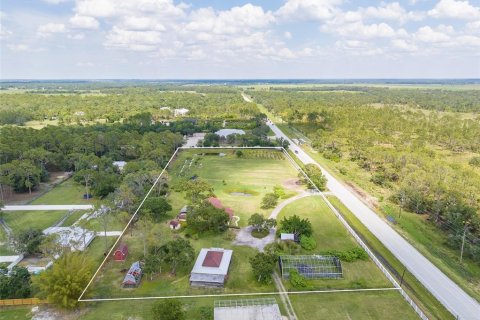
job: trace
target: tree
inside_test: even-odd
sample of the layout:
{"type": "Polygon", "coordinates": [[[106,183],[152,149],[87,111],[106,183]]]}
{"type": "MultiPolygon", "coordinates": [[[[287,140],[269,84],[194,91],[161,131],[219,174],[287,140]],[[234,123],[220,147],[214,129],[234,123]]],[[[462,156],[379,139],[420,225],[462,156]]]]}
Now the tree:
{"type": "Polygon", "coordinates": [[[161,255],[162,257],[162,261],[167,264],[171,267],[171,274],[176,275],[177,268],[180,266],[188,266],[193,260],[195,256],[195,252],[189,241],[181,238],[179,238],[168,242],[160,248],[161,255]]]}
{"type": "Polygon", "coordinates": [[[92,262],[88,257],[80,253],[66,253],[59,258],[50,269],[43,272],[37,277],[34,278],[34,284],[40,291],[40,296],[47,298],[49,302],[61,308],[70,309],[77,307],[78,303],[78,298],[87,284],[91,277],[92,262]]]}
{"type": "Polygon", "coordinates": [[[263,283],[267,283],[271,282],[273,272],[275,268],[278,257],[274,254],[271,254],[259,252],[255,256],[250,258],[250,264],[252,268],[253,273],[258,282],[263,283]]]}
{"type": "Polygon", "coordinates": [[[190,180],[184,184],[183,188],[186,192],[186,199],[190,201],[191,204],[197,204],[213,194],[214,189],[212,185],[205,180],[200,178],[193,179],[195,180],[190,180]]]}
{"type": "Polygon", "coordinates": [[[187,216],[187,224],[189,229],[199,233],[209,232],[213,232],[217,233],[225,231],[227,228],[229,220],[228,214],[223,209],[219,209],[214,207],[208,203],[206,203],[200,206],[192,208],[191,212],[187,216]]]}
{"type": "Polygon", "coordinates": [[[264,216],[258,213],[255,213],[249,218],[248,223],[258,232],[264,232],[276,226],[276,220],[274,219],[265,219],[264,216]]]}
{"type": "Polygon", "coordinates": [[[276,207],[276,206],[278,202],[278,196],[274,193],[267,193],[263,198],[261,204],[261,208],[266,209],[272,208],[276,207]]]}
{"type": "Polygon", "coordinates": [[[53,233],[48,235],[43,238],[39,247],[39,251],[41,251],[43,256],[48,257],[52,259],[64,253],[66,248],[62,246],[59,240],[60,235],[56,233],[53,233]]]}
{"type": "Polygon", "coordinates": [[[95,170],[91,169],[83,169],[74,174],[74,180],[78,183],[83,183],[85,186],[86,198],[88,199],[90,194],[90,190],[89,186],[90,186],[96,173],[95,170]]]}
{"type": "Polygon", "coordinates": [[[311,236],[313,232],[311,222],[307,219],[301,219],[298,215],[294,215],[290,217],[284,217],[281,221],[279,230],[276,232],[287,233],[292,233],[296,235],[296,236],[300,238],[303,236],[311,236]]]}
{"type": "Polygon", "coordinates": [[[148,197],[145,201],[142,209],[150,211],[152,216],[154,220],[159,221],[160,221],[166,216],[167,212],[171,211],[172,207],[164,197],[148,197]]]}
{"type": "Polygon", "coordinates": [[[14,266],[9,274],[6,267],[0,267],[0,299],[12,299],[27,298],[31,296],[31,278],[30,274],[26,268],[18,266],[14,266]]]}
{"type": "Polygon", "coordinates": [[[241,158],[243,155],[244,154],[243,151],[239,150],[237,150],[236,149],[235,154],[237,158],[241,158]]]}
{"type": "Polygon", "coordinates": [[[40,253],[40,245],[44,237],[42,231],[38,229],[29,228],[21,231],[14,236],[14,245],[17,252],[24,253],[30,255],[40,253]]]}
{"type": "Polygon", "coordinates": [[[177,299],[166,299],[158,302],[153,305],[152,310],[152,316],[154,320],[186,320],[186,311],[185,311],[182,303],[177,299]]]}
{"type": "MultiPolygon", "coordinates": [[[[305,165],[305,172],[310,179],[315,185],[319,190],[324,191],[326,187],[327,180],[326,179],[319,168],[314,164],[309,164],[305,165]]],[[[302,175],[299,176],[308,184],[310,188],[311,188],[315,187],[310,183],[311,182],[307,179],[302,175]]]]}

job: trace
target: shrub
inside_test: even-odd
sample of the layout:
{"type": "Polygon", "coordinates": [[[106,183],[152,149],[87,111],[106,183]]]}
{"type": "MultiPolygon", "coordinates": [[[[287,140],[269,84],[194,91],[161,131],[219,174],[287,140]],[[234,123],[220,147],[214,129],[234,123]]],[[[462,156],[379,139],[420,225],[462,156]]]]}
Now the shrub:
{"type": "Polygon", "coordinates": [[[303,249],[311,251],[312,250],[316,248],[317,246],[316,240],[313,237],[304,235],[300,237],[300,244],[303,249]]]}
{"type": "Polygon", "coordinates": [[[305,277],[299,274],[297,270],[294,269],[289,272],[289,281],[291,285],[295,288],[299,289],[308,287],[308,283],[305,277]]]}
{"type": "Polygon", "coordinates": [[[471,158],[469,162],[470,165],[476,167],[480,167],[480,156],[476,156],[476,157],[471,158]]]}
{"type": "Polygon", "coordinates": [[[277,205],[278,201],[278,196],[274,193],[268,193],[263,197],[261,205],[261,208],[266,209],[273,208],[277,205]]]}
{"type": "Polygon", "coordinates": [[[342,251],[334,250],[330,250],[322,252],[322,254],[329,255],[337,256],[341,261],[348,262],[352,262],[358,260],[368,260],[369,257],[367,253],[364,249],[359,247],[356,247],[351,249],[342,251]]]}
{"type": "Polygon", "coordinates": [[[152,313],[153,319],[158,320],[181,320],[186,319],[186,313],[181,302],[177,299],[165,299],[167,300],[160,301],[155,304],[152,309],[152,313]]]}

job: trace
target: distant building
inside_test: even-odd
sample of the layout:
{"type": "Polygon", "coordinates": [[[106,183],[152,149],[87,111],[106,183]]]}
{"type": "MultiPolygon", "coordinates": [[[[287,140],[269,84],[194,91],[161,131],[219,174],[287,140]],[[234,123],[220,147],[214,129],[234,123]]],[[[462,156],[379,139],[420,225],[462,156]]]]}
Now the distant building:
{"type": "Polygon", "coordinates": [[[207,249],[203,248],[200,252],[190,275],[190,286],[213,287],[223,287],[227,278],[233,252],[234,251],[220,248],[213,248],[207,249]]]}
{"type": "Polygon", "coordinates": [[[122,282],[122,287],[125,288],[133,288],[137,287],[140,283],[141,278],[142,274],[142,270],[139,262],[138,261],[133,263],[125,276],[124,280],[122,282]]]}
{"type": "Polygon", "coordinates": [[[128,254],[128,246],[125,244],[121,244],[115,251],[113,256],[115,261],[125,261],[126,258],[128,254]]]}
{"type": "Polygon", "coordinates": [[[84,229],[77,226],[72,226],[68,227],[51,227],[43,230],[44,235],[57,234],[59,235],[57,242],[62,246],[70,248],[73,251],[84,251],[93,240],[95,237],[95,232],[84,229]]]}
{"type": "Polygon", "coordinates": [[[189,111],[189,109],[183,108],[179,109],[174,109],[174,116],[176,117],[181,116],[185,116],[189,111]]]}
{"type": "Polygon", "coordinates": [[[183,222],[187,220],[188,208],[188,206],[186,205],[182,207],[177,216],[177,220],[181,222],[183,222]]]}
{"type": "Polygon", "coordinates": [[[245,131],[240,129],[222,129],[217,131],[214,133],[220,136],[225,138],[229,135],[233,134],[244,135],[245,133],[245,131]]]}
{"type": "Polygon", "coordinates": [[[113,164],[115,166],[119,169],[120,172],[123,172],[124,170],[124,168],[127,163],[126,161],[114,161],[113,164]]]}
{"type": "Polygon", "coordinates": [[[217,198],[213,197],[209,197],[207,200],[211,205],[218,209],[223,209],[229,217],[231,219],[233,218],[234,214],[234,212],[232,208],[228,207],[224,207],[220,200],[217,198]]]}

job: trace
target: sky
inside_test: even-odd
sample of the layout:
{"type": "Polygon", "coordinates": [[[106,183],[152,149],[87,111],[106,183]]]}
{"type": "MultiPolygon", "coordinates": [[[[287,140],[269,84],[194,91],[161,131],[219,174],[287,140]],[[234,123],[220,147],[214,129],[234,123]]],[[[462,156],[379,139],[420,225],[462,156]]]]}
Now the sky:
{"type": "Polygon", "coordinates": [[[480,0],[411,0],[390,2],[358,0],[271,0],[267,1],[211,0],[185,1],[163,0],[0,0],[0,79],[262,79],[415,78],[480,78],[480,0]]]}

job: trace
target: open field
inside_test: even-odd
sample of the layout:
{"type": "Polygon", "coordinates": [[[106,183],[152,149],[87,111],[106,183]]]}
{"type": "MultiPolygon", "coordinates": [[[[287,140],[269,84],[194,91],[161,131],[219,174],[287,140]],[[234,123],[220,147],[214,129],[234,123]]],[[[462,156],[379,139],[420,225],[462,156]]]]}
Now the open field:
{"type": "Polygon", "coordinates": [[[403,287],[407,292],[424,311],[429,318],[434,319],[454,319],[450,312],[446,310],[444,306],[434,298],[431,294],[403,265],[350,211],[334,196],[328,196],[329,200],[343,216],[349,224],[382,262],[395,278],[400,283],[403,275],[403,287]]]}
{"type": "MultiPolygon", "coordinates": [[[[296,214],[303,218],[308,218],[312,224],[314,233],[312,233],[317,243],[317,248],[311,251],[302,250],[301,254],[310,254],[315,253],[320,254],[327,250],[349,250],[359,245],[356,242],[327,206],[323,199],[317,196],[313,196],[298,200],[286,206],[280,213],[278,218],[280,222],[282,218],[296,214]]],[[[392,287],[392,285],[384,276],[375,264],[370,259],[366,261],[342,262],[344,279],[334,279],[312,280],[312,284],[315,289],[334,289],[357,288],[381,288],[392,287]]],[[[401,299],[400,294],[397,298],[401,299]]]]}
{"type": "MultiPolygon", "coordinates": [[[[16,232],[30,228],[42,229],[42,230],[51,226],[62,218],[68,212],[64,211],[15,211],[4,213],[6,223],[16,232]]],[[[38,205],[42,204],[47,205],[74,204],[93,204],[97,203],[97,200],[87,200],[83,199],[84,188],[74,183],[73,179],[69,179],[58,185],[29,204],[38,205]]],[[[78,213],[74,213],[75,217],[79,215],[78,213]]]]}
{"type": "MultiPolygon", "coordinates": [[[[174,184],[179,177],[190,177],[196,175],[206,180],[213,185],[215,195],[221,200],[224,205],[233,209],[236,215],[240,217],[239,226],[246,226],[250,215],[257,212],[266,216],[272,211],[260,208],[261,200],[266,193],[272,192],[274,186],[283,186],[287,194],[291,196],[302,190],[301,186],[292,185],[291,181],[296,181],[298,173],[279,151],[254,150],[245,150],[241,160],[234,155],[234,150],[229,149],[223,150],[217,149],[215,150],[183,150],[168,171],[174,184]],[[222,152],[226,153],[224,157],[218,156],[222,152]],[[272,154],[272,159],[268,158],[268,154],[272,154]],[[190,159],[194,160],[190,167],[190,159]],[[181,168],[186,164],[181,174],[181,168]],[[242,193],[247,195],[238,195],[242,193]]],[[[186,203],[178,194],[171,197],[173,211],[177,212],[186,203]]]]}
{"type": "Polygon", "coordinates": [[[32,306],[24,306],[20,307],[2,307],[0,310],[0,320],[24,320],[31,319],[31,316],[30,311],[32,307],[32,306]]]}
{"type": "Polygon", "coordinates": [[[320,319],[343,320],[356,319],[360,320],[367,319],[400,319],[405,320],[412,319],[418,319],[418,317],[408,304],[403,300],[398,292],[394,291],[383,291],[381,292],[361,292],[341,293],[307,294],[290,295],[290,298],[299,320],[320,319]]]}

